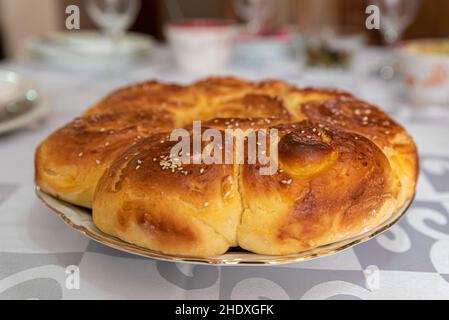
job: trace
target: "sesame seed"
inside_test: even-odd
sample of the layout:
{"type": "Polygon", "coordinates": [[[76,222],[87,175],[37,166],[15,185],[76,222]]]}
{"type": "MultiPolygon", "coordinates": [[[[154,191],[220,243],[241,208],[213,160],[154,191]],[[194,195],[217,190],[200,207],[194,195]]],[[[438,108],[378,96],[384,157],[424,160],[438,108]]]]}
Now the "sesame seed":
{"type": "Polygon", "coordinates": [[[200,168],[200,174],[203,174],[205,170],[204,168],[200,168]]]}
{"type": "Polygon", "coordinates": [[[292,183],[292,179],[291,178],[287,180],[282,180],[281,183],[286,185],[290,185],[292,183]]]}
{"type": "Polygon", "coordinates": [[[96,162],[97,165],[100,165],[101,163],[101,161],[97,159],[96,162]]]}
{"type": "Polygon", "coordinates": [[[82,157],[84,155],[83,152],[80,152],[78,155],[78,157],[82,157]]]}
{"type": "Polygon", "coordinates": [[[204,202],[204,207],[208,207],[209,206],[209,202],[204,202]]]}
{"type": "Polygon", "coordinates": [[[142,167],[139,165],[138,166],[137,165],[135,169],[138,170],[142,167]]]}
{"type": "Polygon", "coordinates": [[[175,161],[177,160],[173,159],[169,156],[161,156],[160,167],[161,165],[162,170],[170,170],[175,173],[175,169],[179,169],[177,168],[181,166],[175,161]]]}

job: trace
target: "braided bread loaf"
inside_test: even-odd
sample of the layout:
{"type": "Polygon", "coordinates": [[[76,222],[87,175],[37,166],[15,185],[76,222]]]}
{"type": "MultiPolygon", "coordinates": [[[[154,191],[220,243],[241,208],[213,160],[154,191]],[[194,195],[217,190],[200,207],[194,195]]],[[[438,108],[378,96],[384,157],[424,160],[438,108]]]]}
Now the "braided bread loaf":
{"type": "Polygon", "coordinates": [[[331,90],[299,89],[281,81],[248,82],[240,79],[216,77],[203,80],[188,86],[147,82],[116,91],[86,111],[83,115],[52,134],[40,145],[36,153],[36,182],[43,191],[71,203],[93,209],[94,224],[104,232],[143,247],[169,254],[204,256],[220,255],[235,245],[259,254],[291,254],[358,235],[380,224],[408,201],[415,192],[418,170],[417,150],[412,139],[403,128],[379,109],[344,92],[331,90]],[[193,120],[203,120],[203,128],[277,129],[279,134],[278,153],[278,171],[272,175],[260,175],[259,164],[186,164],[181,167],[167,167],[166,160],[176,142],[169,139],[170,130],[184,126],[191,135],[193,120]]]}

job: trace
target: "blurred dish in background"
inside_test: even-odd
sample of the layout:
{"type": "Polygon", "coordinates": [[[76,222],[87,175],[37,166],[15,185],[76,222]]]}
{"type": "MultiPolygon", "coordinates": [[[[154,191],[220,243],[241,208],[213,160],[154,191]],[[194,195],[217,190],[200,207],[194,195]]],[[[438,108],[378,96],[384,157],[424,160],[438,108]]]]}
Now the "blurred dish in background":
{"type": "Polygon", "coordinates": [[[404,83],[406,96],[413,102],[420,104],[424,103],[449,104],[449,39],[443,39],[439,40],[433,39],[427,39],[423,40],[413,40],[405,42],[399,47],[400,63],[400,69],[404,83]]]}
{"type": "Polygon", "coordinates": [[[77,69],[100,69],[115,68],[128,65],[146,56],[150,53],[153,46],[153,41],[151,37],[142,34],[134,33],[128,33],[122,36],[119,41],[111,41],[111,39],[95,31],[83,31],[69,32],[57,32],[44,36],[32,38],[28,41],[27,48],[32,57],[50,64],[65,67],[77,69]]]}
{"type": "Polygon", "coordinates": [[[8,104],[10,103],[26,97],[27,93],[34,89],[34,85],[32,81],[17,74],[18,73],[2,70],[0,70],[0,120],[2,115],[6,112],[8,104]]]}
{"type": "Polygon", "coordinates": [[[47,106],[40,94],[38,92],[32,80],[13,72],[0,70],[0,134],[15,130],[36,120],[43,116],[47,111],[47,106]]]}
{"type": "Polygon", "coordinates": [[[303,59],[305,66],[312,67],[349,69],[353,69],[355,58],[363,48],[365,44],[365,30],[363,24],[353,21],[344,19],[342,12],[334,12],[338,7],[334,1],[321,0],[311,1],[312,0],[303,2],[308,6],[303,8],[307,13],[306,24],[302,26],[304,34],[304,52],[303,59]]]}
{"type": "Polygon", "coordinates": [[[86,4],[87,13],[96,24],[101,28],[102,32],[91,31],[59,32],[31,39],[28,44],[28,48],[33,56],[55,65],[80,69],[109,69],[126,66],[147,55],[151,51],[153,40],[147,35],[126,32],[135,20],[139,12],[141,5],[141,0],[88,0],[86,4]]]}
{"type": "Polygon", "coordinates": [[[295,44],[298,39],[298,35],[294,27],[285,27],[283,28],[262,32],[255,34],[247,32],[245,28],[241,28],[239,36],[237,38],[236,45],[234,51],[234,59],[238,64],[254,66],[262,65],[268,62],[291,60],[294,54],[295,44]]]}
{"type": "Polygon", "coordinates": [[[227,20],[201,19],[190,19],[179,21],[169,22],[166,26],[165,31],[173,56],[179,67],[185,71],[199,74],[222,71],[228,64],[232,55],[233,44],[237,31],[236,27],[233,22],[227,20]]]}
{"type": "Polygon", "coordinates": [[[344,34],[338,35],[334,34],[328,37],[307,37],[305,44],[305,61],[306,65],[311,67],[340,68],[350,68],[352,67],[355,55],[358,54],[365,44],[365,36],[361,33],[356,33],[352,34],[344,34]]]}

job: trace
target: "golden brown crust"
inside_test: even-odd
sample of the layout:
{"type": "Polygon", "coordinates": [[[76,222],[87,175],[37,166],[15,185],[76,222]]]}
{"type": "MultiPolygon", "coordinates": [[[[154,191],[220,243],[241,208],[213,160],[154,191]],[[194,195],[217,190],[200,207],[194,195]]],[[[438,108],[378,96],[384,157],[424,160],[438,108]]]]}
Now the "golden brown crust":
{"type": "Polygon", "coordinates": [[[274,96],[250,93],[238,98],[225,101],[209,107],[210,113],[210,118],[248,118],[252,117],[263,118],[276,117],[284,119],[286,122],[290,122],[292,118],[288,110],[284,105],[282,99],[274,96]]]}
{"type": "Polygon", "coordinates": [[[49,136],[36,151],[36,181],[43,191],[75,204],[93,208],[94,223],[104,232],[141,246],[165,253],[202,256],[223,254],[231,246],[240,246],[253,252],[267,254],[291,254],[357,235],[381,223],[408,200],[415,193],[418,168],[417,150],[412,139],[404,129],[379,109],[345,92],[327,89],[298,88],[277,80],[250,82],[231,77],[213,77],[185,86],[151,81],[117,90],[85,112],[82,116],[49,136]],[[191,133],[192,120],[203,120],[202,128],[231,129],[278,129],[279,172],[271,176],[260,176],[260,165],[238,164],[209,165],[173,164],[167,157],[173,144],[168,137],[172,129],[184,127],[191,133]]]}
{"type": "Polygon", "coordinates": [[[144,140],[130,149],[115,161],[99,183],[95,195],[93,211],[94,221],[101,230],[136,244],[162,252],[185,255],[216,255],[224,253],[230,246],[237,246],[236,229],[240,219],[241,203],[237,188],[237,172],[233,165],[211,165],[177,164],[169,159],[170,151],[176,142],[168,141],[165,134],[158,134],[144,140]]]}
{"type": "Polygon", "coordinates": [[[37,149],[35,160],[36,183],[40,186],[42,190],[66,201],[88,208],[92,207],[92,199],[94,190],[98,181],[105,169],[109,167],[113,160],[131,146],[144,137],[154,132],[165,131],[173,127],[173,119],[167,112],[150,110],[151,111],[132,111],[120,113],[107,113],[81,117],[74,120],[49,136],[37,149]]]}
{"type": "Polygon", "coordinates": [[[344,130],[357,133],[369,139],[382,149],[387,156],[393,169],[393,173],[395,176],[396,195],[401,206],[415,193],[418,170],[418,162],[416,145],[413,140],[404,129],[386,114],[376,107],[366,102],[350,97],[338,97],[321,103],[311,102],[300,106],[301,111],[307,119],[328,127],[338,128],[344,130]]]}
{"type": "Polygon", "coordinates": [[[279,145],[279,172],[272,176],[260,176],[256,166],[244,165],[241,174],[241,192],[244,203],[244,210],[238,232],[239,245],[253,252],[267,254],[287,254],[301,251],[354,236],[373,227],[391,215],[395,205],[391,190],[390,166],[386,157],[374,144],[364,137],[334,129],[323,129],[312,123],[304,122],[292,126],[279,126],[281,138],[279,145]]]}
{"type": "Polygon", "coordinates": [[[201,98],[192,87],[183,86],[175,84],[166,84],[155,81],[146,82],[126,87],[115,91],[109,95],[84,113],[89,115],[92,114],[118,112],[133,110],[144,110],[158,108],[162,108],[171,110],[184,109],[194,109],[201,98]]]}

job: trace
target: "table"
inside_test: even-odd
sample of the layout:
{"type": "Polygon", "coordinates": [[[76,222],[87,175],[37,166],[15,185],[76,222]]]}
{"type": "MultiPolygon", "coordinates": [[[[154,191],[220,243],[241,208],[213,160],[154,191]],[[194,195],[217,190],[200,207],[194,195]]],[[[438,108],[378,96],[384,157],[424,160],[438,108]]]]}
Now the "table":
{"type": "MultiPolygon", "coordinates": [[[[93,242],[67,226],[54,214],[40,203],[34,193],[33,174],[33,159],[35,147],[46,135],[72,118],[114,88],[132,82],[153,78],[169,81],[187,82],[196,78],[173,69],[165,48],[158,48],[151,59],[134,68],[110,73],[87,73],[51,68],[22,59],[0,64],[0,68],[13,70],[34,78],[50,103],[51,111],[44,121],[37,122],[20,131],[0,137],[0,299],[20,298],[61,299],[346,299],[449,299],[449,107],[428,106],[424,108],[413,107],[404,102],[400,95],[400,85],[393,81],[382,81],[358,72],[326,72],[301,69],[295,61],[282,61],[255,68],[233,65],[225,73],[256,79],[271,77],[280,78],[298,85],[338,86],[383,107],[408,128],[418,144],[421,162],[421,173],[416,200],[406,216],[400,223],[376,238],[346,251],[320,259],[280,266],[248,267],[220,267],[162,262],[126,254],[93,242]]],[[[364,64],[380,54],[366,50],[367,57],[364,64]]]]}

